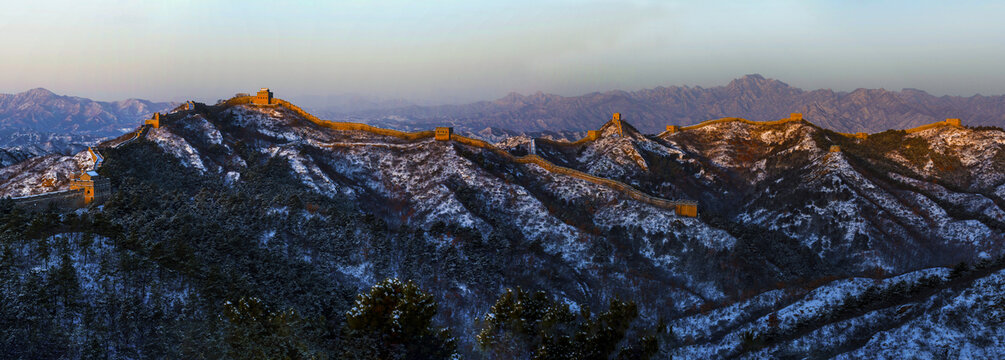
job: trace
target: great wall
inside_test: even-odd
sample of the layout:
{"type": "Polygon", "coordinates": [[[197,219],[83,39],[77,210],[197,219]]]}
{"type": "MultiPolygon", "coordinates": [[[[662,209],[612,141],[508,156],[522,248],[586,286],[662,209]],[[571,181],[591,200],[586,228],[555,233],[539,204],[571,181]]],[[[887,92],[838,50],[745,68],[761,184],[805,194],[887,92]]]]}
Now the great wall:
{"type": "MultiPolygon", "coordinates": [[[[659,135],[679,133],[680,131],[693,130],[716,124],[731,122],[738,122],[753,125],[767,126],[783,124],[791,122],[801,122],[812,123],[804,119],[802,113],[791,113],[789,117],[783,119],[771,121],[753,121],[742,118],[734,117],[721,118],[704,121],[694,125],[686,126],[668,125],[665,131],[659,135]]],[[[937,127],[947,126],[959,128],[963,127],[961,119],[957,118],[948,118],[943,121],[936,122],[902,130],[908,134],[915,133],[937,127]]],[[[864,132],[850,133],[834,132],[840,135],[850,138],[865,139],[870,135],[864,132]]]]}
{"type": "MultiPolygon", "coordinates": [[[[31,211],[41,211],[54,207],[60,210],[68,210],[85,207],[92,204],[102,204],[111,194],[111,187],[109,178],[101,177],[98,172],[104,162],[104,158],[101,154],[102,148],[88,147],[88,153],[91,157],[93,164],[90,169],[86,169],[71,178],[69,182],[69,189],[11,198],[15,204],[24,209],[31,211]]],[[[145,120],[145,123],[125,139],[120,141],[112,140],[108,148],[116,148],[132,142],[144,137],[151,127],[159,127],[160,114],[156,112],[151,119],[145,120]]]]}
{"type": "MultiPolygon", "coordinates": [[[[491,151],[511,161],[523,164],[534,164],[550,172],[561,174],[611,188],[635,200],[659,207],[673,209],[677,215],[693,217],[697,216],[697,202],[689,201],[663,199],[649,195],[626,184],[610,179],[598,177],[576,170],[556,165],[536,155],[515,156],[485,141],[454,134],[451,127],[439,127],[432,131],[406,132],[379,128],[364,124],[347,122],[335,122],[321,119],[293,104],[274,97],[269,89],[263,88],[254,96],[236,97],[224,102],[228,105],[281,106],[320,126],[340,131],[363,131],[379,135],[390,136],[411,141],[433,138],[438,141],[451,141],[491,151]]],[[[572,144],[595,140],[599,137],[599,132],[590,133],[587,137],[572,144]]],[[[620,114],[615,114],[613,121],[617,124],[619,133],[621,133],[620,114]]]]}
{"type": "MultiPolygon", "coordinates": [[[[684,200],[669,200],[649,195],[631,186],[615,180],[594,176],[581,171],[556,165],[535,154],[532,147],[531,153],[523,156],[516,156],[485,141],[454,134],[451,127],[438,127],[431,131],[407,132],[380,128],[365,124],[323,120],[287,101],[274,97],[269,88],[263,88],[255,95],[239,95],[218,104],[226,107],[243,105],[258,106],[280,106],[317,125],[337,131],[359,131],[411,141],[431,139],[438,141],[450,141],[487,150],[515,163],[536,165],[549,172],[569,176],[613,189],[635,200],[659,207],[674,210],[678,216],[697,217],[697,202],[684,200]]],[[[78,208],[103,202],[111,193],[109,180],[97,174],[103,162],[102,148],[88,148],[95,165],[70,180],[70,189],[12,198],[17,205],[30,210],[41,210],[54,206],[61,209],[78,208]]],[[[697,129],[711,125],[728,122],[739,122],[754,125],[774,125],[792,122],[809,122],[804,120],[801,113],[791,113],[788,118],[774,121],[757,122],[735,117],[715,119],[688,126],[669,125],[659,136],[697,129]]],[[[116,148],[143,138],[151,128],[159,128],[162,114],[156,113],[130,136],[117,142],[111,140],[109,148],[116,148]]],[[[584,138],[573,142],[544,139],[534,139],[557,146],[577,146],[599,139],[601,130],[590,130],[584,138]]],[[[948,119],[903,131],[913,133],[941,126],[962,127],[960,119],[948,119]]],[[[171,112],[194,111],[197,103],[189,100],[171,112]]],[[[624,136],[619,112],[615,113],[611,120],[619,135],[624,136]]],[[[861,133],[837,133],[847,137],[861,139],[867,138],[869,134],[861,133]]],[[[829,152],[841,152],[837,145],[830,147],[829,152]]]]}

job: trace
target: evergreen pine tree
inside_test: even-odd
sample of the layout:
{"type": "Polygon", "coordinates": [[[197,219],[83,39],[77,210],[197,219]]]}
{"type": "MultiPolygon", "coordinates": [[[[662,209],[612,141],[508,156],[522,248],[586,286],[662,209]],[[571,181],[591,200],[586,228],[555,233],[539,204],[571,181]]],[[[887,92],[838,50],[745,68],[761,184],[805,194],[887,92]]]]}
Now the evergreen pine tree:
{"type": "Polygon", "coordinates": [[[357,298],[355,304],[346,315],[346,324],[348,335],[359,344],[364,344],[363,351],[376,358],[385,359],[401,358],[406,359],[446,359],[452,356],[456,346],[447,329],[437,328],[432,325],[432,319],[437,311],[437,304],[430,295],[424,292],[411,281],[403,282],[397,279],[387,279],[373,286],[368,293],[360,294],[357,298]]]}

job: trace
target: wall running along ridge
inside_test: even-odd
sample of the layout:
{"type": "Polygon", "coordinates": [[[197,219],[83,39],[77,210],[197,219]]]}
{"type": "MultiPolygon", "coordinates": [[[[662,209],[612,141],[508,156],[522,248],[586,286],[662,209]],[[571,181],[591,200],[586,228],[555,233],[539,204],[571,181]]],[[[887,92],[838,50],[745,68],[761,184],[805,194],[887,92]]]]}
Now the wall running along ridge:
{"type": "MultiPolygon", "coordinates": [[[[663,132],[672,134],[678,132],[686,130],[692,130],[715,124],[730,122],[739,122],[752,125],[774,125],[783,124],[791,122],[803,122],[813,124],[799,116],[794,116],[789,118],[772,121],[753,121],[741,118],[731,117],[709,120],[694,125],[679,127],[672,125],[667,127],[667,131],[663,132]]],[[[913,128],[902,130],[909,134],[943,126],[962,127],[961,119],[955,119],[951,118],[946,120],[920,126],[913,128]]],[[[840,135],[851,138],[865,139],[869,134],[863,132],[853,133],[834,132],[840,135]]]]}
{"type": "MultiPolygon", "coordinates": [[[[500,149],[487,142],[450,133],[449,139],[459,143],[488,150],[517,163],[526,164],[534,164],[550,172],[561,174],[611,188],[622,193],[635,200],[663,208],[673,208],[678,215],[693,217],[697,216],[697,201],[669,200],[648,195],[626,184],[610,179],[598,177],[573,169],[556,165],[534,154],[518,157],[500,149]]],[[[363,131],[379,135],[388,136],[410,141],[435,138],[435,131],[406,132],[380,128],[360,123],[327,121],[320,119],[288,101],[272,97],[269,104],[255,104],[256,96],[238,96],[225,101],[220,105],[229,106],[247,105],[256,106],[280,106],[320,126],[340,131],[363,131]]],[[[43,210],[51,206],[63,209],[81,208],[95,199],[103,199],[109,195],[110,189],[105,183],[107,179],[99,178],[92,186],[93,197],[88,198],[86,189],[77,188],[14,198],[16,204],[30,210],[43,210]]],[[[710,125],[728,122],[740,122],[753,125],[774,125],[792,122],[809,122],[803,119],[800,113],[792,113],[789,118],[774,121],[758,122],[736,117],[723,118],[705,121],[698,124],[684,127],[668,126],[664,134],[696,129],[710,125]]],[[[153,118],[147,121],[128,138],[110,147],[114,148],[128,144],[145,136],[151,127],[159,127],[160,114],[155,114],[153,118]]],[[[593,130],[584,138],[574,142],[558,141],[547,139],[535,139],[554,146],[577,146],[599,138],[599,131],[593,130]]],[[[962,127],[960,119],[951,118],[938,122],[904,130],[908,134],[943,126],[962,127]]],[[[98,151],[89,149],[95,163],[91,171],[99,171],[103,158],[98,151]]],[[[864,139],[869,135],[861,132],[853,134],[837,132],[845,137],[864,139]]],[[[175,110],[194,110],[195,106],[187,104],[183,107],[175,110]]],[[[615,114],[613,119],[620,128],[620,114],[615,114]]],[[[829,151],[834,152],[840,151],[840,147],[834,146],[829,151]]]]}
{"type": "MultiPolygon", "coordinates": [[[[659,207],[673,209],[679,215],[692,217],[697,216],[697,201],[669,200],[649,195],[626,184],[610,179],[598,177],[576,170],[556,165],[536,155],[529,155],[517,157],[485,141],[454,134],[450,134],[450,140],[466,145],[486,149],[512,161],[523,164],[535,164],[550,172],[561,174],[611,188],[622,193],[635,200],[659,207]]],[[[411,141],[432,138],[436,135],[433,131],[406,132],[388,129],[383,129],[360,123],[338,122],[323,120],[282,99],[272,98],[275,105],[281,106],[314,123],[327,128],[343,131],[364,131],[380,135],[390,136],[411,141]]],[[[249,96],[230,99],[224,104],[231,105],[251,105],[253,97],[249,96]]],[[[581,144],[591,140],[589,137],[570,143],[563,143],[546,140],[553,144],[574,145],[581,144]]],[[[253,105],[257,106],[273,106],[271,105],[253,105]]]]}
{"type": "MultiPolygon", "coordinates": [[[[109,179],[99,176],[91,178],[84,180],[77,178],[71,180],[70,189],[20,197],[12,198],[16,205],[30,211],[43,211],[52,206],[60,210],[70,210],[84,207],[93,202],[102,202],[111,195],[111,191],[109,179]]],[[[140,128],[133,132],[133,136],[109,147],[117,148],[144,137],[152,126],[148,120],[140,128]]],[[[94,161],[94,165],[88,170],[84,170],[85,173],[89,171],[97,172],[103,164],[104,157],[100,154],[101,148],[89,148],[88,151],[94,161]]],[[[158,123],[160,119],[159,115],[154,115],[158,123]]]]}
{"type": "Polygon", "coordinates": [[[680,131],[697,129],[703,127],[715,124],[730,122],[740,122],[753,125],[772,125],[783,124],[791,122],[798,122],[807,121],[800,118],[799,119],[789,118],[779,120],[760,122],[734,117],[729,117],[717,119],[709,120],[693,125],[679,128],[680,131]]]}

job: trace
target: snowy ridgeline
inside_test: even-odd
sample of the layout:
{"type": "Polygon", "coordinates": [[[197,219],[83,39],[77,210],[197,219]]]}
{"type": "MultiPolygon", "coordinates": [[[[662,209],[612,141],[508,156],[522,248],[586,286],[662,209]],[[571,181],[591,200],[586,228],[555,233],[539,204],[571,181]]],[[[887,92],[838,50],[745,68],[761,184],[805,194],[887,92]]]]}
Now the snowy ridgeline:
{"type": "Polygon", "coordinates": [[[989,359],[1005,354],[1005,329],[1001,325],[1005,320],[1005,270],[1000,270],[979,278],[963,288],[938,288],[933,291],[916,290],[920,283],[942,281],[951,276],[948,268],[932,268],[881,280],[858,278],[837,280],[810,291],[788,289],[768,292],[729,306],[675,320],[669,325],[680,346],[670,351],[675,358],[711,358],[733,356],[768,359],[812,354],[845,359],[876,358],[900,358],[907,356],[989,359]],[[869,294],[896,297],[905,293],[910,301],[892,302],[888,306],[856,308],[852,305],[869,294]]]}
{"type": "MultiPolygon", "coordinates": [[[[818,129],[798,122],[768,127],[728,122],[656,137],[605,127],[599,139],[579,146],[536,144],[536,153],[556,164],[629,184],[652,196],[700,200],[699,218],[689,218],[623,196],[610,188],[548,171],[534,164],[516,164],[490,152],[457,143],[430,140],[408,141],[355,131],[333,131],[315,126],[282,109],[233,107],[214,113],[184,113],[146,136],[183,170],[225,189],[241,189],[263,179],[257,171],[269,158],[305,194],[350,201],[355,213],[371,213],[368,227],[388,226],[375,236],[366,226],[348,227],[345,218],[271,202],[253,221],[256,230],[246,236],[251,249],[327,276],[325,281],[363,289],[387,277],[414,277],[441,301],[444,322],[457,326],[470,346],[474,318],[483,314],[502,289],[519,285],[546,289],[573,308],[596,307],[612,297],[637,300],[646,321],[667,320],[672,330],[663,345],[664,355],[713,358],[728,357],[774,358],[811,352],[853,358],[908,349],[938,355],[986,357],[1001,350],[1002,336],[998,331],[1001,272],[960,281],[939,265],[1001,256],[1005,164],[995,163],[1005,136],[965,129],[937,128],[905,136],[931,145],[923,151],[895,149],[876,154],[869,151],[886,145],[853,139],[830,139],[818,129]],[[852,276],[872,272],[905,274],[880,281],[852,276]],[[954,177],[941,178],[937,168],[953,165],[954,177]],[[830,142],[840,142],[844,152],[828,152],[830,142]],[[829,281],[793,286],[821,277],[829,281]],[[961,346],[942,350],[955,340],[961,346]],[[935,340],[918,344],[917,337],[935,340]],[[959,137],[982,142],[977,146],[959,137]]],[[[40,158],[2,169],[6,194],[28,193],[48,173],[88,165],[81,156],[40,158]]],[[[93,262],[72,246],[67,249],[87,296],[131,286],[95,272],[93,262]]],[[[150,295],[133,288],[139,299],[156,298],[163,308],[183,306],[192,289],[171,281],[150,295]]],[[[31,267],[41,275],[60,267],[52,254],[31,267]]],[[[499,144],[516,152],[528,146],[529,138],[512,138],[499,144]]],[[[255,201],[281,196],[272,187],[255,201]]],[[[96,240],[95,250],[110,246],[106,240],[96,240]]],[[[157,220],[175,219],[173,209],[157,220]]]]}

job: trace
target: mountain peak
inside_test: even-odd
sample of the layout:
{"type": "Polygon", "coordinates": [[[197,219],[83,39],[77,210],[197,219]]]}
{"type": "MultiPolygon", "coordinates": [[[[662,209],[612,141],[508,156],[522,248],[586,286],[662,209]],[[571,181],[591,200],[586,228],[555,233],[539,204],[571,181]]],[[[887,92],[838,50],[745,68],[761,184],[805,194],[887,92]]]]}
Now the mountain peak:
{"type": "Polygon", "coordinates": [[[55,96],[56,94],[49,90],[41,87],[36,88],[21,93],[28,96],[37,97],[44,97],[55,96]]]}
{"type": "Polygon", "coordinates": [[[528,95],[523,95],[516,92],[512,92],[505,96],[494,101],[496,104],[507,105],[519,105],[538,104],[560,99],[563,97],[553,94],[545,93],[541,91],[536,92],[528,95]]]}
{"type": "Polygon", "coordinates": [[[629,138],[639,138],[643,136],[636,128],[625,121],[623,117],[616,120],[613,117],[603,124],[600,128],[602,136],[608,136],[614,134],[618,134],[618,136],[629,138]]]}
{"type": "Polygon", "coordinates": [[[787,84],[778,80],[766,78],[759,74],[748,74],[732,81],[727,86],[727,88],[742,89],[774,87],[778,88],[789,87],[787,84]]]}
{"type": "Polygon", "coordinates": [[[138,100],[117,102],[99,102],[80,97],[56,94],[47,89],[39,87],[11,95],[0,95],[0,134],[24,130],[63,133],[78,135],[120,136],[122,128],[135,126],[135,122],[153,112],[163,112],[171,109],[174,105],[170,103],[151,103],[138,100]]]}

